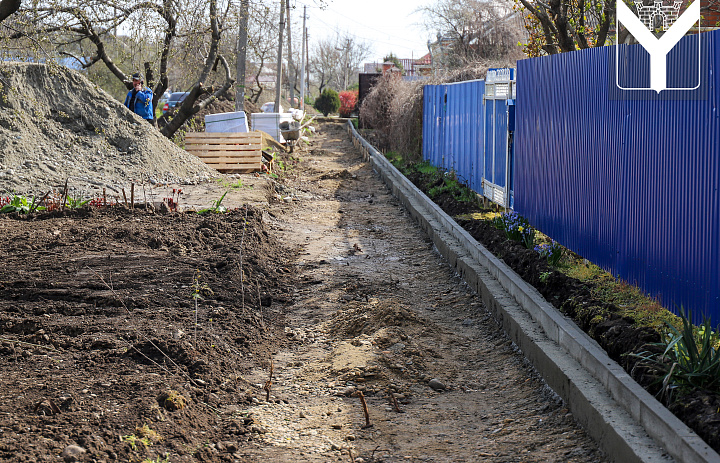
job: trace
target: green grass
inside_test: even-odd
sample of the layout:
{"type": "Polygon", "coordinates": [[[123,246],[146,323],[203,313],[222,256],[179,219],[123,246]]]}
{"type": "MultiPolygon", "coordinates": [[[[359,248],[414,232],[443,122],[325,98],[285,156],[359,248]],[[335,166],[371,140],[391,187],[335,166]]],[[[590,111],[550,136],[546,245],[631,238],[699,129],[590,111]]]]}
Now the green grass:
{"type": "Polygon", "coordinates": [[[458,180],[454,172],[446,172],[439,169],[431,164],[427,161],[423,161],[414,163],[408,163],[406,159],[399,153],[395,151],[390,151],[384,154],[388,160],[406,176],[416,172],[426,177],[426,184],[432,184],[439,183],[439,185],[434,185],[426,192],[430,198],[436,198],[443,194],[450,194],[457,200],[463,202],[474,202],[478,199],[476,193],[458,180]]]}
{"type": "Polygon", "coordinates": [[[600,300],[617,306],[620,310],[619,315],[632,318],[637,326],[648,326],[662,332],[668,324],[677,327],[681,326],[681,319],[663,307],[657,300],[650,297],[637,287],[621,279],[617,279],[601,268],[572,253],[567,252],[556,269],[559,271],[582,282],[592,284],[592,295],[600,300]]]}
{"type": "Polygon", "coordinates": [[[222,185],[226,190],[231,190],[229,189],[235,190],[245,188],[254,188],[250,185],[244,185],[241,178],[234,182],[229,181],[223,178],[219,178],[215,179],[218,183],[222,185]]]}

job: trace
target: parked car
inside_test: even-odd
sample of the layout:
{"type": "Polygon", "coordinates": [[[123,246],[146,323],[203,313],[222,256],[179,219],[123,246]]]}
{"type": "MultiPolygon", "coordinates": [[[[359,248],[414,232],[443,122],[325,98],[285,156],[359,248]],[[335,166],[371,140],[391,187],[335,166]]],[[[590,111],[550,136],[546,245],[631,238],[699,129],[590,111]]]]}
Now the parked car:
{"type": "Polygon", "coordinates": [[[171,92],[165,91],[167,92],[164,92],[160,99],[158,101],[158,107],[160,108],[164,107],[168,100],[171,95],[171,92]]]}
{"type": "Polygon", "coordinates": [[[189,93],[190,92],[173,92],[167,100],[167,101],[162,108],[163,114],[169,110],[175,107],[182,102],[189,93]]]}

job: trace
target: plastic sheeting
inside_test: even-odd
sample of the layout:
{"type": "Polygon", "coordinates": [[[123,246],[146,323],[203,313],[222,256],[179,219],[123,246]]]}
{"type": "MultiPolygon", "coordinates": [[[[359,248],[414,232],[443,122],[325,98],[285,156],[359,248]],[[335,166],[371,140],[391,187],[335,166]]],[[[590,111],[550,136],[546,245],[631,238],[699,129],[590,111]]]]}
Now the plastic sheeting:
{"type": "Polygon", "coordinates": [[[240,111],[238,112],[234,112],[213,114],[205,116],[205,131],[216,133],[220,132],[229,133],[244,133],[248,132],[248,125],[246,115],[244,111],[240,111]]]}
{"type": "Polygon", "coordinates": [[[291,122],[294,120],[291,113],[251,113],[251,122],[252,130],[257,131],[257,130],[265,132],[272,136],[277,141],[281,144],[286,142],[280,131],[279,126],[281,122],[291,122]]]}

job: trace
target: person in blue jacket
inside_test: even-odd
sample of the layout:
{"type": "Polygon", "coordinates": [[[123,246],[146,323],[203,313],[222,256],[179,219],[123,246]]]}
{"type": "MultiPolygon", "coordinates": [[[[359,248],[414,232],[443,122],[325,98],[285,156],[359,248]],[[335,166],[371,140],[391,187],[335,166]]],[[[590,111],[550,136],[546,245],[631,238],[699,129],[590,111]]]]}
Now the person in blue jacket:
{"type": "Polygon", "coordinates": [[[151,89],[143,86],[143,76],[139,73],[135,73],[132,78],[133,89],[128,92],[124,104],[132,111],[150,123],[154,125],[154,114],[152,102],[153,98],[153,93],[151,89]]]}

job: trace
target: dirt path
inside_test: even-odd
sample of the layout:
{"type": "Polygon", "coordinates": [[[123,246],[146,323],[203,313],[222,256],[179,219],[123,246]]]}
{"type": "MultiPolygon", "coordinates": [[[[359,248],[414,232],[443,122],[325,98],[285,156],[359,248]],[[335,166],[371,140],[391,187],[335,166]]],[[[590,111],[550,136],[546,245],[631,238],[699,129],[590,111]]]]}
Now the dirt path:
{"type": "Polygon", "coordinates": [[[266,461],[368,461],[490,462],[605,461],[603,456],[552,392],[547,389],[485,311],[481,301],[448,268],[425,237],[355,151],[341,126],[325,123],[314,149],[285,186],[302,199],[289,204],[277,203],[274,224],[287,244],[301,248],[297,264],[300,280],[294,305],[287,313],[291,347],[275,353],[271,400],[267,403],[261,387],[268,380],[269,370],[255,370],[246,379],[256,385],[257,395],[249,412],[259,426],[259,439],[239,453],[251,460],[266,461]],[[371,427],[365,428],[363,410],[355,391],[362,391],[367,401],[371,427]]]}

